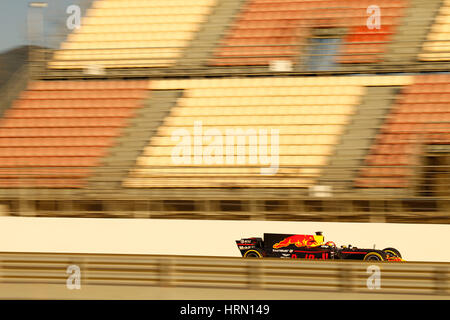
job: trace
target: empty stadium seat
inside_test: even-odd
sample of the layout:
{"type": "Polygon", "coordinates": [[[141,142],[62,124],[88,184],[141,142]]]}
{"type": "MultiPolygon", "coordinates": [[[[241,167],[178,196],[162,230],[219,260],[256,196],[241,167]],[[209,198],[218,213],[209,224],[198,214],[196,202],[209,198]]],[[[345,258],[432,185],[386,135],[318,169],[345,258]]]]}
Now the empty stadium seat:
{"type": "Polygon", "coordinates": [[[404,188],[412,185],[409,179],[413,174],[413,168],[417,163],[417,157],[421,154],[423,146],[429,144],[450,144],[450,111],[448,107],[450,103],[450,86],[446,85],[450,82],[450,74],[435,75],[414,76],[414,83],[403,88],[397,99],[396,103],[381,130],[366,160],[367,167],[362,169],[358,178],[355,182],[356,187],[369,188],[404,188]]]}
{"type": "Polygon", "coordinates": [[[149,81],[36,81],[30,83],[28,87],[5,113],[0,122],[0,187],[9,187],[78,188],[86,186],[85,178],[90,175],[92,167],[99,166],[101,158],[107,155],[108,148],[114,145],[116,137],[120,135],[121,129],[126,126],[129,118],[135,116],[135,110],[139,108],[148,94],[149,81]]]}
{"type": "Polygon", "coordinates": [[[159,89],[184,89],[183,94],[150,141],[123,182],[123,186],[135,188],[172,187],[191,187],[212,188],[233,186],[238,187],[307,187],[316,181],[333,152],[341,134],[365,92],[364,82],[382,81],[363,78],[357,79],[336,79],[332,77],[304,78],[293,77],[287,78],[276,78],[234,79],[172,80],[152,81],[152,87],[159,89]],[[194,139],[199,139],[208,147],[214,137],[222,140],[222,146],[210,154],[215,157],[211,163],[197,163],[194,157],[206,155],[210,151],[192,149],[190,145],[188,163],[179,163],[173,158],[179,144],[180,132],[194,139]],[[252,163],[250,159],[265,134],[267,142],[267,155],[270,157],[273,129],[278,130],[278,167],[274,175],[261,175],[261,167],[268,168],[270,163],[252,163]],[[227,161],[227,136],[237,135],[243,138],[238,143],[247,158],[244,162],[227,161]],[[195,128],[200,122],[203,132],[199,137],[195,128]]]}
{"type": "Polygon", "coordinates": [[[349,32],[344,40],[344,44],[340,55],[338,61],[342,63],[370,63],[382,61],[382,53],[384,52],[387,45],[393,32],[393,26],[383,24],[379,29],[369,29],[365,26],[359,26],[350,28],[349,32]]]}
{"type": "Polygon", "coordinates": [[[419,59],[426,61],[445,61],[450,60],[450,0],[444,0],[441,5],[440,10],[433,24],[425,42],[423,44],[422,51],[419,55],[419,59]]]}
{"type": "Polygon", "coordinates": [[[69,35],[67,39],[55,53],[53,59],[49,64],[49,68],[60,69],[72,69],[87,68],[94,65],[109,68],[162,67],[174,64],[200,27],[216,4],[216,0],[174,1],[163,2],[156,0],[139,1],[115,0],[95,0],[81,23],[81,27],[69,35]]]}
{"type": "Polygon", "coordinates": [[[379,1],[375,3],[368,1],[353,1],[337,2],[322,0],[313,1],[301,0],[280,1],[248,0],[244,5],[241,11],[236,17],[216,52],[211,65],[222,66],[255,65],[268,65],[273,60],[289,60],[295,64],[299,63],[298,57],[306,53],[309,38],[313,37],[313,28],[347,28],[349,32],[344,36],[337,54],[337,61],[341,63],[372,63],[380,61],[388,43],[403,15],[406,4],[405,0],[389,1],[379,1]],[[375,4],[380,7],[383,19],[382,25],[378,30],[367,27],[367,8],[375,4]]]}

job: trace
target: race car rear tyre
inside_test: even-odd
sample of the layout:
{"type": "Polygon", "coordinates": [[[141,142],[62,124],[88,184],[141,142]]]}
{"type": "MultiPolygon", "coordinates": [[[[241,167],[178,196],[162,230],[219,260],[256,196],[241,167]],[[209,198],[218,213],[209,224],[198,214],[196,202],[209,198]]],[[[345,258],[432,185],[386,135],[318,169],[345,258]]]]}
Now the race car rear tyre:
{"type": "Polygon", "coordinates": [[[382,250],[389,256],[390,255],[396,257],[402,258],[402,255],[401,254],[397,249],[389,247],[390,248],[386,248],[382,250]]]}
{"type": "Polygon", "coordinates": [[[373,262],[380,261],[386,261],[387,259],[387,257],[385,253],[375,252],[370,252],[366,254],[363,259],[365,261],[375,261],[373,262]]]}
{"type": "Polygon", "coordinates": [[[257,249],[253,249],[247,250],[244,254],[244,258],[262,258],[263,256],[263,251],[261,249],[255,248],[257,249]]]}

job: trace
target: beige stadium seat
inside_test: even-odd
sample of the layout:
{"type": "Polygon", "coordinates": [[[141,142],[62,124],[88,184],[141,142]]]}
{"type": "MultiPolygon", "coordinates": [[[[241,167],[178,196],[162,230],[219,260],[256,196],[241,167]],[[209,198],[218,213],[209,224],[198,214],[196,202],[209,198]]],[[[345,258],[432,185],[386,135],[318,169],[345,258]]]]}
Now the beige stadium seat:
{"type": "Polygon", "coordinates": [[[149,66],[163,63],[164,61],[169,62],[173,62],[175,58],[180,55],[180,51],[172,49],[153,49],[151,50],[143,48],[142,49],[134,48],[129,50],[124,54],[123,49],[115,49],[93,50],[88,49],[82,50],[62,51],[55,53],[56,60],[49,63],[53,66],[60,66],[77,68],[100,64],[101,65],[122,65],[133,68],[134,64],[139,65],[149,66]],[[124,60],[123,58],[127,57],[130,59],[124,60]]]}
{"type": "MultiPolygon", "coordinates": [[[[261,168],[257,167],[199,167],[192,167],[188,168],[180,167],[151,167],[153,168],[133,169],[130,173],[136,178],[170,177],[183,176],[207,176],[211,177],[224,176],[261,175],[261,168]]],[[[279,168],[279,173],[295,177],[318,177],[322,170],[318,168],[279,168]]]]}
{"type": "Polygon", "coordinates": [[[265,95],[263,96],[278,96],[282,97],[289,96],[326,96],[335,95],[342,96],[346,95],[351,96],[360,94],[365,89],[362,87],[351,86],[337,87],[333,86],[311,87],[296,87],[291,86],[287,87],[243,87],[227,89],[223,88],[204,88],[187,90],[185,96],[190,98],[199,97],[248,97],[265,95]]]}
{"type": "MultiPolygon", "coordinates": [[[[326,165],[327,161],[327,157],[320,155],[279,155],[279,164],[282,166],[321,166],[326,165]]],[[[137,165],[145,167],[160,166],[183,166],[177,161],[185,160],[180,157],[179,158],[170,156],[141,156],[137,161],[137,165]]],[[[186,162],[182,164],[188,166],[195,166],[199,167],[206,166],[205,162],[208,161],[202,158],[198,157],[198,162],[197,164],[194,155],[185,158],[186,162]]],[[[224,166],[222,165],[215,165],[218,166],[224,166]]],[[[245,161],[248,163],[248,160],[245,161]]]]}
{"type": "Polygon", "coordinates": [[[181,15],[185,14],[190,15],[203,15],[208,13],[211,5],[183,6],[165,6],[162,2],[160,7],[143,7],[135,8],[131,7],[119,8],[95,8],[89,9],[87,14],[91,17],[97,17],[136,16],[145,15],[143,16],[181,15]]]}
{"type": "Polygon", "coordinates": [[[271,115],[315,115],[352,114],[355,106],[320,106],[310,106],[306,108],[299,106],[278,107],[270,106],[262,108],[260,107],[207,107],[209,108],[201,107],[178,107],[172,109],[172,115],[177,117],[192,116],[231,116],[245,115],[248,116],[271,115]]]}
{"type": "MultiPolygon", "coordinates": [[[[279,145],[333,145],[337,143],[338,139],[338,134],[313,134],[315,135],[307,134],[294,134],[288,135],[280,133],[279,140],[279,145]]],[[[176,138],[182,135],[177,135],[175,130],[180,129],[178,128],[174,130],[170,130],[171,133],[174,133],[175,138],[172,140],[172,134],[165,136],[156,136],[152,138],[150,145],[153,146],[174,146],[178,144],[180,140],[176,138]]],[[[267,143],[271,145],[271,138],[272,134],[271,131],[267,131],[268,140],[267,143]]],[[[225,131],[228,129],[225,127],[220,130],[224,133],[223,136],[225,136],[225,131]]],[[[192,131],[188,131],[192,139],[193,139],[192,131]]],[[[243,142],[246,144],[248,143],[249,137],[243,142]]]]}
{"type": "Polygon", "coordinates": [[[439,61],[450,60],[450,1],[446,0],[442,5],[438,14],[431,28],[431,30],[427,37],[427,41],[425,41],[422,48],[422,51],[419,55],[419,59],[427,61],[439,61]]]}
{"type": "Polygon", "coordinates": [[[234,186],[239,187],[273,187],[277,188],[282,187],[299,187],[297,188],[307,187],[315,183],[315,179],[295,179],[286,179],[262,177],[243,178],[237,179],[234,176],[228,179],[222,178],[195,179],[191,178],[175,178],[171,179],[165,178],[158,178],[146,179],[132,178],[126,179],[123,184],[125,187],[142,188],[176,188],[180,186],[203,188],[226,187],[234,186]]]}
{"type": "MultiPolygon", "coordinates": [[[[179,51],[180,47],[183,47],[186,43],[188,39],[181,39],[165,40],[157,39],[142,41],[135,40],[129,41],[115,40],[117,41],[103,41],[100,36],[97,40],[79,42],[67,43],[62,45],[62,49],[65,50],[89,49],[101,51],[101,50],[108,49],[115,50],[113,49],[126,49],[131,48],[130,51],[141,48],[148,51],[151,50],[157,50],[164,51],[165,48],[170,49],[173,51],[179,51]]],[[[122,56],[126,57],[122,50],[121,50],[122,56]]],[[[78,52],[74,52],[73,55],[78,55],[78,52]]]]}
{"type": "Polygon", "coordinates": [[[332,147],[328,145],[283,145],[279,147],[279,154],[282,155],[330,155],[332,151],[332,147]]]}
{"type": "MultiPolygon", "coordinates": [[[[137,44],[142,41],[150,43],[154,40],[157,44],[159,41],[163,41],[167,38],[174,40],[184,40],[192,38],[192,32],[173,31],[171,32],[167,31],[163,34],[159,31],[150,32],[148,31],[144,33],[142,32],[112,33],[83,33],[73,34],[67,38],[69,41],[78,42],[116,42],[136,41],[137,44]]],[[[127,43],[127,45],[134,45],[135,43],[127,43]]]]}
{"type": "MultiPolygon", "coordinates": [[[[151,7],[161,7],[161,1],[153,0],[125,0],[119,1],[96,1],[92,4],[94,8],[130,8],[151,7]]],[[[181,0],[172,0],[167,2],[167,6],[174,6],[176,7],[190,4],[191,6],[204,5],[209,5],[214,2],[211,0],[193,0],[188,2],[181,0]]]]}
{"type": "MultiPolygon", "coordinates": [[[[258,130],[266,130],[269,134],[271,131],[271,129],[278,129],[281,136],[286,135],[292,135],[307,136],[312,134],[315,135],[337,135],[341,134],[343,130],[342,126],[333,124],[307,125],[291,125],[287,126],[278,124],[275,126],[266,126],[260,125],[256,126],[252,126],[253,129],[258,130]]],[[[180,129],[177,127],[166,126],[162,126],[158,128],[158,133],[154,138],[166,137],[170,137],[174,131],[180,129]]],[[[184,127],[190,133],[192,133],[192,127],[184,127]]],[[[210,127],[203,125],[204,131],[210,127]]],[[[232,129],[236,127],[233,126],[227,126],[228,129],[232,129]]]]}
{"type": "MultiPolygon", "coordinates": [[[[81,24],[83,26],[90,25],[122,25],[137,24],[135,25],[149,24],[150,16],[131,16],[103,17],[93,17],[87,16],[82,19],[81,24]]],[[[174,23],[184,23],[195,24],[203,22],[207,18],[202,15],[186,15],[176,15],[170,16],[170,20],[174,23]]],[[[168,18],[167,16],[151,16],[151,23],[156,25],[161,24],[167,24],[168,18]]]]}
{"type": "Polygon", "coordinates": [[[167,32],[194,32],[199,30],[200,26],[198,25],[187,23],[170,24],[166,22],[167,23],[153,24],[128,24],[106,25],[86,25],[70,34],[68,40],[72,42],[74,35],[96,34],[100,34],[131,33],[135,33],[137,32],[142,33],[167,32]]]}
{"type": "MultiPolygon", "coordinates": [[[[333,149],[332,145],[280,145],[279,148],[279,154],[282,155],[330,155],[333,149]]],[[[162,156],[166,157],[170,157],[172,155],[175,146],[169,146],[165,147],[154,147],[145,149],[143,155],[151,157],[151,156],[158,157],[162,156]]],[[[226,156],[225,149],[225,143],[218,155],[214,154],[211,156],[219,156],[224,157],[226,156]]],[[[245,154],[247,155],[249,154],[248,141],[246,141],[245,154]]],[[[194,156],[194,154],[191,155],[194,156]]]]}

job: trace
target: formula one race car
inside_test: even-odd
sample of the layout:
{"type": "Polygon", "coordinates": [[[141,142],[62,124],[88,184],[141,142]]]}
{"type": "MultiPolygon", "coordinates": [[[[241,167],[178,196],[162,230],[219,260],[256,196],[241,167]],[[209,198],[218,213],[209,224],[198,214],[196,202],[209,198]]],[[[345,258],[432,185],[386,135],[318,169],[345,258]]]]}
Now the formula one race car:
{"type": "Polygon", "coordinates": [[[324,242],[324,237],[320,231],[313,235],[301,235],[265,233],[263,238],[247,238],[235,241],[243,257],[253,257],[257,258],[268,257],[314,259],[318,260],[337,259],[341,259],[371,261],[403,261],[401,254],[396,248],[386,248],[382,250],[361,248],[350,246],[342,246],[338,248],[333,241],[324,242]]]}

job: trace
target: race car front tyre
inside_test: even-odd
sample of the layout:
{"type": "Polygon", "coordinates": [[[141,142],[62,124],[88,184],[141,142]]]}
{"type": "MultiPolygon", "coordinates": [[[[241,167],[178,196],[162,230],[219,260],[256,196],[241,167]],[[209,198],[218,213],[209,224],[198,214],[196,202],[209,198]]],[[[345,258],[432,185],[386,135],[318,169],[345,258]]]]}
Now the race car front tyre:
{"type": "Polygon", "coordinates": [[[253,249],[251,249],[246,251],[244,254],[244,258],[262,258],[263,256],[264,255],[262,250],[257,248],[253,249]]]}
{"type": "Polygon", "coordinates": [[[373,251],[366,254],[363,259],[365,261],[375,261],[373,262],[380,261],[386,261],[387,259],[387,257],[385,253],[384,252],[382,253],[373,251]]]}
{"type": "Polygon", "coordinates": [[[397,249],[389,247],[390,248],[386,248],[382,250],[389,256],[397,257],[402,258],[402,255],[401,254],[397,249]]]}

